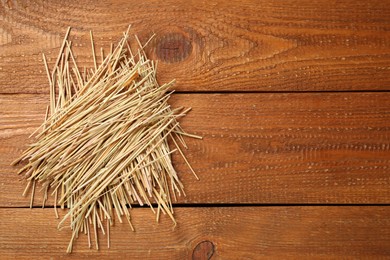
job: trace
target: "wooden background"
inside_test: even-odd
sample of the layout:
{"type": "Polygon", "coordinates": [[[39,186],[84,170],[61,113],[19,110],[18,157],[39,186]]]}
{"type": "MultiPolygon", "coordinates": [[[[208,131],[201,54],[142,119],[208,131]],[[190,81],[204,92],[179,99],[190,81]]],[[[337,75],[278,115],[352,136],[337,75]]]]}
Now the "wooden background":
{"type": "MultiPolygon", "coordinates": [[[[390,0],[336,0],[190,1],[182,2],[178,0],[152,1],[113,0],[99,1],[10,1],[0,0],[0,258],[36,259],[49,258],[111,258],[192,259],[321,258],[336,257],[345,258],[390,257],[390,0]],[[131,232],[128,226],[117,223],[111,233],[111,249],[106,248],[106,237],[101,236],[101,251],[88,249],[85,235],[79,239],[71,256],[65,253],[70,234],[69,230],[58,231],[51,200],[47,208],[28,209],[30,199],[20,196],[25,185],[16,174],[16,168],[8,165],[29,145],[28,135],[42,122],[48,98],[48,86],[41,57],[42,51],[48,56],[49,66],[54,63],[67,26],[74,27],[71,36],[79,64],[92,67],[88,31],[94,31],[96,48],[108,50],[109,44],[118,40],[128,24],[132,24],[133,32],[143,41],[157,33],[147,50],[150,57],[159,61],[158,79],[161,83],[176,78],[176,91],[171,102],[172,106],[191,106],[194,110],[181,122],[185,128],[205,137],[203,141],[189,140],[188,158],[201,178],[197,182],[177,156],[174,161],[186,187],[187,197],[181,197],[175,206],[178,225],[173,231],[171,220],[163,217],[160,224],[155,223],[153,214],[148,208],[136,207],[131,211],[137,232],[131,232]]],[[[39,206],[42,200],[38,193],[34,204],[39,206]]]]}

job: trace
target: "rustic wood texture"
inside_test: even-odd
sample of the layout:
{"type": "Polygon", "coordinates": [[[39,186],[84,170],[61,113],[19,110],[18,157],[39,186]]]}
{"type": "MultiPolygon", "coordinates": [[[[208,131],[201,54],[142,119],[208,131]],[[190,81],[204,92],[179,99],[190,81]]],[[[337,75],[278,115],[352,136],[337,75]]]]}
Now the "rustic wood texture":
{"type": "MultiPolygon", "coordinates": [[[[257,94],[175,94],[172,99],[171,106],[189,106],[194,108],[182,121],[183,127],[203,136],[204,140],[187,139],[190,148],[187,153],[188,158],[200,177],[200,182],[195,179],[179,156],[175,157],[175,163],[184,181],[188,196],[178,199],[181,203],[388,203],[390,199],[389,183],[390,179],[390,93],[324,93],[276,94],[263,93],[257,94]]],[[[16,175],[17,168],[8,165],[19,156],[31,140],[27,139],[43,120],[48,98],[46,95],[0,95],[0,183],[0,206],[12,207],[29,205],[29,198],[23,198],[21,194],[25,186],[16,175]]],[[[42,202],[41,196],[36,196],[37,206],[42,202]]]]}
{"type": "Polygon", "coordinates": [[[172,231],[172,224],[168,217],[162,219],[160,224],[155,223],[153,214],[147,209],[136,208],[132,210],[136,232],[131,232],[128,224],[117,223],[111,230],[111,249],[106,249],[106,237],[100,234],[100,251],[89,250],[85,234],[80,236],[71,255],[66,255],[65,250],[71,234],[67,229],[57,232],[56,227],[58,221],[54,216],[53,209],[0,209],[0,229],[0,258],[5,259],[47,259],[51,258],[80,259],[114,259],[118,258],[179,259],[207,259],[193,251],[206,240],[213,244],[212,259],[216,259],[301,258],[360,258],[365,257],[378,258],[390,255],[390,207],[254,207],[178,208],[175,213],[180,224],[172,231]]]}
{"type": "MultiPolygon", "coordinates": [[[[36,1],[0,0],[0,259],[96,259],[233,259],[390,258],[390,41],[390,1],[316,0],[252,0],[182,1],[176,0],[36,1]],[[67,26],[73,27],[70,37],[80,66],[93,67],[89,31],[93,29],[98,60],[101,48],[108,52],[110,43],[116,42],[129,24],[144,43],[155,32],[155,37],[146,48],[149,57],[159,61],[158,78],[161,83],[176,79],[175,89],[180,93],[173,96],[171,106],[191,106],[194,110],[181,121],[184,128],[203,136],[204,140],[187,139],[190,149],[185,153],[200,177],[197,182],[178,155],[174,155],[174,162],[184,182],[188,196],[179,198],[175,206],[175,215],[179,224],[174,231],[172,222],[165,216],[158,225],[150,209],[137,207],[131,211],[137,232],[131,232],[128,225],[117,223],[111,230],[111,249],[106,248],[107,239],[100,234],[100,251],[90,250],[84,235],[78,240],[71,256],[65,253],[70,236],[69,230],[57,231],[53,208],[27,209],[30,199],[21,197],[25,184],[16,174],[17,168],[10,166],[32,140],[27,138],[43,120],[49,90],[41,54],[46,53],[50,68],[55,61],[67,26]]],[[[42,193],[36,191],[35,206],[42,203],[42,193]]],[[[51,197],[46,206],[54,205],[51,197]]]]}
{"type": "Polygon", "coordinates": [[[92,67],[88,30],[94,30],[97,51],[102,47],[108,50],[109,44],[117,39],[130,23],[143,42],[155,32],[157,36],[147,48],[151,58],[160,60],[159,79],[163,82],[176,78],[178,91],[305,91],[348,90],[390,90],[390,6],[388,1],[379,0],[367,1],[343,0],[339,1],[317,0],[292,1],[288,0],[238,1],[192,1],[184,3],[178,0],[149,1],[110,0],[106,1],[9,1],[1,0],[0,8],[0,93],[47,93],[48,89],[41,57],[42,52],[48,54],[50,64],[54,63],[67,26],[75,27],[72,39],[77,50],[79,65],[92,67]]]}

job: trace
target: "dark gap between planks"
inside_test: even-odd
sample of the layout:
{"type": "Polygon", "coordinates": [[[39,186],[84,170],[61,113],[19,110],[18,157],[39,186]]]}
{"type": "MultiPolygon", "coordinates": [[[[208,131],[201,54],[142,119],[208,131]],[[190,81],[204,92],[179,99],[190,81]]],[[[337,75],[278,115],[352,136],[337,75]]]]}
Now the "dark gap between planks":
{"type": "MultiPolygon", "coordinates": [[[[344,204],[340,203],[328,204],[321,203],[315,204],[308,204],[298,203],[294,204],[274,203],[253,203],[255,204],[245,203],[242,204],[238,203],[230,203],[226,204],[220,203],[221,204],[216,203],[204,204],[206,203],[198,204],[192,203],[186,204],[180,203],[178,204],[172,204],[177,208],[204,208],[209,207],[207,208],[230,207],[289,207],[363,207],[385,207],[390,206],[390,203],[372,203],[366,204],[360,203],[344,204]]],[[[21,209],[30,208],[29,206],[17,206],[13,207],[0,207],[0,209],[21,209]]],[[[150,208],[146,206],[132,205],[131,208],[150,208]]],[[[38,205],[31,208],[36,209],[42,208],[43,207],[38,205]]],[[[55,207],[51,205],[49,206],[45,206],[45,208],[52,209],[55,207]]],[[[152,204],[153,207],[157,207],[157,204],[152,204]]],[[[60,205],[56,207],[60,210],[60,205]]]]}

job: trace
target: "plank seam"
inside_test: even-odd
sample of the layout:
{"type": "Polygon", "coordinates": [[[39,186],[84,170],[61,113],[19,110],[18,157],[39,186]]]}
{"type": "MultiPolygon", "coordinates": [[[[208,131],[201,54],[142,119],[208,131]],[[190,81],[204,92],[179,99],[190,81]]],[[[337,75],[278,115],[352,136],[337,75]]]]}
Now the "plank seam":
{"type": "MultiPolygon", "coordinates": [[[[222,203],[220,204],[216,203],[204,204],[206,203],[199,204],[193,203],[185,204],[181,203],[179,204],[172,204],[177,208],[209,208],[228,207],[232,208],[247,207],[389,207],[390,203],[370,203],[366,204],[362,203],[353,203],[349,204],[345,203],[340,203],[328,204],[320,203],[316,204],[316,203],[309,204],[299,203],[295,204],[275,203],[256,203],[252,204],[248,203],[222,203]]],[[[28,206],[14,206],[16,207],[9,206],[4,207],[0,207],[0,209],[26,209],[31,207],[28,206]]],[[[144,206],[136,205],[131,205],[131,208],[150,208],[144,206]]],[[[32,208],[35,209],[42,208],[42,206],[33,206],[32,208]]],[[[52,209],[55,207],[53,206],[45,206],[45,208],[52,209]]],[[[157,206],[156,204],[152,204],[153,208],[157,206]]],[[[59,205],[57,208],[60,209],[59,205]]]]}

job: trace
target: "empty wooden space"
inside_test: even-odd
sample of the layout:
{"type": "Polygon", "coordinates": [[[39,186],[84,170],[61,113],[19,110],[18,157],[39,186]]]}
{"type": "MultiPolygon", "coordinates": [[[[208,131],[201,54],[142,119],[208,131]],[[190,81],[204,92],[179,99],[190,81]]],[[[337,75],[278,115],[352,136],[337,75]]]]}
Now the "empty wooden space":
{"type": "Polygon", "coordinates": [[[192,259],[323,258],[390,257],[390,75],[390,4],[386,1],[361,1],[291,0],[182,2],[177,0],[157,1],[70,1],[0,1],[0,188],[0,258],[36,259],[47,258],[111,258],[192,259]],[[197,182],[179,156],[174,155],[174,162],[185,186],[187,196],[178,198],[176,205],[177,228],[166,216],[157,224],[151,209],[138,207],[131,210],[136,232],[132,232],[127,224],[116,223],[111,232],[111,248],[107,249],[105,236],[101,235],[100,250],[88,249],[86,237],[81,235],[71,255],[65,253],[71,232],[67,229],[58,231],[51,197],[46,205],[50,208],[40,209],[43,193],[37,192],[34,202],[37,208],[28,210],[30,199],[21,196],[26,184],[16,173],[18,168],[9,166],[33,140],[27,138],[42,122],[49,99],[47,79],[41,57],[42,51],[48,56],[49,66],[53,65],[67,27],[73,27],[71,37],[79,66],[92,67],[89,31],[93,29],[99,58],[101,48],[107,52],[111,43],[117,40],[128,24],[132,24],[132,31],[144,42],[155,33],[146,50],[151,58],[159,61],[158,78],[161,83],[176,78],[175,93],[170,102],[173,107],[183,106],[194,108],[181,122],[186,130],[203,136],[204,140],[187,139],[189,148],[185,153],[200,178],[197,182]]]}

